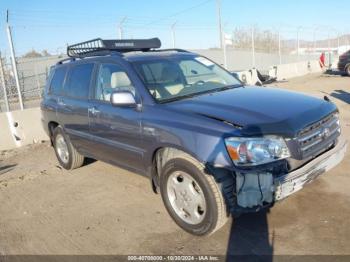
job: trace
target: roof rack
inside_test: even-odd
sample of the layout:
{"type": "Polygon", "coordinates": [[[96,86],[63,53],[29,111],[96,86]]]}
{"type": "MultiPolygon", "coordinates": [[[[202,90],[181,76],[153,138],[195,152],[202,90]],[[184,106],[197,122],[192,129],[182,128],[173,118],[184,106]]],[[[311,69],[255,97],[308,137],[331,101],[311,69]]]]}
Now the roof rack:
{"type": "Polygon", "coordinates": [[[107,55],[113,52],[122,53],[136,51],[150,51],[151,49],[160,48],[161,44],[160,40],[158,38],[144,39],[134,39],[112,40],[104,40],[100,38],[96,38],[91,40],[71,45],[67,47],[67,55],[70,57],[79,58],[91,56],[107,55]]]}

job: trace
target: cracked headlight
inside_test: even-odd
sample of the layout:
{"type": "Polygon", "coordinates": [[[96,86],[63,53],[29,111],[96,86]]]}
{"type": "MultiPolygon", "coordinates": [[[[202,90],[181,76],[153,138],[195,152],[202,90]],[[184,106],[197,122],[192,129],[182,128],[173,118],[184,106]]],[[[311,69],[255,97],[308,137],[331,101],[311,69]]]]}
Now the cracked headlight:
{"type": "Polygon", "coordinates": [[[233,137],[225,139],[226,148],[231,158],[235,165],[240,166],[253,166],[267,163],[275,161],[289,157],[290,155],[288,148],[283,138],[276,136],[266,136],[264,137],[249,138],[239,137],[233,137]]]}

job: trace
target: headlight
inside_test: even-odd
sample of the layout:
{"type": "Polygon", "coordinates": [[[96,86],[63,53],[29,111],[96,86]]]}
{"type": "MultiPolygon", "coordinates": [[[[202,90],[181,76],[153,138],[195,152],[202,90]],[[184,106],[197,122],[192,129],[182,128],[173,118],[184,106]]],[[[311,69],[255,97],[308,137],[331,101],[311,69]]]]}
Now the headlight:
{"type": "Polygon", "coordinates": [[[240,166],[251,166],[263,164],[286,158],[290,156],[288,148],[283,138],[276,136],[264,136],[266,137],[249,138],[237,137],[233,137],[225,139],[226,148],[229,154],[235,165],[240,166]]]}

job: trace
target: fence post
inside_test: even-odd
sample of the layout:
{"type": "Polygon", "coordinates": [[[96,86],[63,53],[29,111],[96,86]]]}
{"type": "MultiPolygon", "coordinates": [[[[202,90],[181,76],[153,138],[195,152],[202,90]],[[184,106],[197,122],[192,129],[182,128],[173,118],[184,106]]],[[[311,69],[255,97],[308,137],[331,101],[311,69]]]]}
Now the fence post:
{"type": "Polygon", "coordinates": [[[252,50],[252,65],[254,69],[256,65],[255,56],[255,47],[254,32],[254,28],[253,25],[251,30],[252,50]]]}
{"type": "Polygon", "coordinates": [[[175,26],[177,22],[174,22],[171,26],[172,40],[173,48],[175,49],[176,44],[175,33],[175,26]]]}
{"type": "Polygon", "coordinates": [[[39,91],[40,89],[40,82],[38,73],[37,68],[37,64],[38,63],[34,62],[34,70],[35,78],[37,83],[37,87],[39,91]]]}
{"type": "Polygon", "coordinates": [[[224,68],[227,69],[227,51],[226,40],[225,33],[223,33],[222,36],[223,36],[222,43],[223,47],[222,45],[223,50],[224,62],[224,68]]]}
{"type": "Polygon", "coordinates": [[[282,60],[281,49],[281,42],[280,31],[278,31],[278,45],[279,51],[278,49],[279,57],[279,64],[282,64],[282,60]]]}
{"type": "Polygon", "coordinates": [[[8,112],[10,111],[9,106],[7,95],[6,85],[5,80],[4,69],[2,59],[1,52],[0,54],[0,70],[2,86],[3,87],[4,99],[6,107],[6,111],[8,112]]]}
{"type": "Polygon", "coordinates": [[[223,48],[223,36],[222,25],[221,8],[221,0],[216,0],[218,21],[219,37],[220,42],[219,40],[220,49],[221,48],[223,48]]]}
{"type": "Polygon", "coordinates": [[[123,39],[123,32],[124,34],[123,29],[123,23],[126,21],[127,17],[125,17],[127,16],[123,17],[121,21],[120,21],[118,25],[119,39],[123,39]]]}
{"type": "Polygon", "coordinates": [[[11,52],[11,56],[13,71],[15,79],[18,95],[19,102],[20,106],[20,109],[23,110],[24,108],[23,106],[22,95],[21,93],[19,80],[17,66],[16,61],[14,48],[12,38],[11,29],[8,23],[7,26],[7,34],[11,52]]]}

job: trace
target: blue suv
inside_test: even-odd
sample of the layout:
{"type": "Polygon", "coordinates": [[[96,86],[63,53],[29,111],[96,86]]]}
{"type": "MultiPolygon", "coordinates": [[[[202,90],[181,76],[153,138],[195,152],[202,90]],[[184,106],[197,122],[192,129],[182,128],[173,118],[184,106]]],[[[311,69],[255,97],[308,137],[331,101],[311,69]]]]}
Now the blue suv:
{"type": "Polygon", "coordinates": [[[41,105],[43,126],[50,137],[60,165],[67,170],[81,167],[86,157],[108,162],[147,176],[154,192],[160,193],[168,213],[181,228],[195,235],[210,234],[223,226],[230,214],[238,215],[247,212],[255,212],[268,207],[294,193],[323,173],[338,164],[344,157],[347,143],[340,135],[341,131],[337,107],[327,97],[323,100],[275,88],[245,86],[229,72],[206,57],[183,50],[175,49],[161,50],[159,38],[144,40],[108,40],[96,39],[70,46],[67,50],[69,58],[58,62],[51,70],[41,105]]]}

